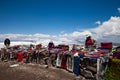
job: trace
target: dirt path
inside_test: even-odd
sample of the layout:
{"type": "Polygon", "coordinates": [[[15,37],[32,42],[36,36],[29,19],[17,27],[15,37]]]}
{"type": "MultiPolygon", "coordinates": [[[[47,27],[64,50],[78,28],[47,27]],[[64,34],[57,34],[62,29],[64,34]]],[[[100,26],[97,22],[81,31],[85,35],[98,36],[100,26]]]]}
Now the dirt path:
{"type": "Polygon", "coordinates": [[[53,67],[46,68],[45,66],[36,64],[27,64],[23,63],[18,65],[19,66],[14,67],[10,67],[11,64],[13,64],[13,62],[0,62],[0,80],[71,80],[75,79],[75,75],[74,74],[67,71],[66,70],[53,67]]]}

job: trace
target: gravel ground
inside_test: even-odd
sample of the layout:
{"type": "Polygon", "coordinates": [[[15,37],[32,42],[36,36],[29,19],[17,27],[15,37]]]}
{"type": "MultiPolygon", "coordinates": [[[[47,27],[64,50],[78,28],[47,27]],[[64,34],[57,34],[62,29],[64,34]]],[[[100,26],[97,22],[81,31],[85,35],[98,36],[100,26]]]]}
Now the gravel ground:
{"type": "Polygon", "coordinates": [[[76,76],[74,74],[67,71],[63,69],[52,67],[48,67],[47,69],[45,65],[33,64],[18,63],[11,61],[13,62],[8,61],[10,62],[0,62],[0,80],[74,80],[76,76]],[[18,64],[15,66],[10,66],[14,64],[18,64]]]}

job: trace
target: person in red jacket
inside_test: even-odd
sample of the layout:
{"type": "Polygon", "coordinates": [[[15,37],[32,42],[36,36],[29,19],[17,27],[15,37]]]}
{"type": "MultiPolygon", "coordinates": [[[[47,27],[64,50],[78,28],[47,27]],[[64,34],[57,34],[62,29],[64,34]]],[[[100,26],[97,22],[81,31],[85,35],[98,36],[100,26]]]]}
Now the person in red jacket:
{"type": "Polygon", "coordinates": [[[23,53],[20,49],[17,54],[17,58],[18,62],[22,62],[23,60],[23,53]]]}
{"type": "Polygon", "coordinates": [[[85,46],[87,50],[91,51],[94,45],[93,38],[92,40],[91,36],[87,36],[89,37],[86,37],[85,46]]]}
{"type": "Polygon", "coordinates": [[[87,47],[94,45],[93,44],[93,40],[92,42],[91,36],[89,36],[86,38],[85,45],[87,47]]]}

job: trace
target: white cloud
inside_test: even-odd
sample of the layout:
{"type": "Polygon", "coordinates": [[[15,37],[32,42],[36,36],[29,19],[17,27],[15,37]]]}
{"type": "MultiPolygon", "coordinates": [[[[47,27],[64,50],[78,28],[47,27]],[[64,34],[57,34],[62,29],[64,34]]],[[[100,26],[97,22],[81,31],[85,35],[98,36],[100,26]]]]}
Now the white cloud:
{"type": "Polygon", "coordinates": [[[97,21],[94,23],[100,25],[101,23],[101,21],[97,21]]]}
{"type": "Polygon", "coordinates": [[[41,34],[38,33],[33,35],[35,37],[50,37],[50,35],[45,34],[41,34]]]}
{"type": "Polygon", "coordinates": [[[59,32],[62,34],[66,32],[64,31],[59,32]]]}
{"type": "Polygon", "coordinates": [[[11,45],[18,44],[14,42],[17,40],[20,44],[20,41],[22,41],[21,45],[22,43],[23,45],[24,41],[27,41],[27,43],[31,43],[31,42],[36,44],[40,43],[44,45],[44,46],[48,46],[46,45],[50,42],[48,41],[53,41],[56,45],[59,44],[71,44],[75,43],[76,44],[80,42],[84,42],[86,37],[86,35],[90,35],[95,38],[99,41],[110,41],[120,43],[120,17],[112,17],[107,21],[103,21],[105,22],[101,23],[101,25],[98,25],[98,27],[92,29],[88,29],[83,31],[75,31],[71,33],[64,33],[56,35],[41,34],[37,33],[32,35],[32,34],[27,35],[25,34],[0,34],[0,41],[2,41],[2,43],[0,43],[0,45],[4,45],[3,42],[5,38],[10,38],[11,42],[12,41],[11,45]]]}
{"type": "Polygon", "coordinates": [[[100,39],[103,39],[109,41],[116,42],[120,43],[120,38],[119,38],[120,36],[120,17],[112,17],[107,21],[103,22],[101,25],[96,28],[89,30],[93,32],[94,32],[96,37],[100,39]],[[119,36],[119,37],[117,37],[115,36],[119,36]]]}
{"type": "Polygon", "coordinates": [[[117,9],[120,14],[120,8],[117,8],[117,9]]]}
{"type": "Polygon", "coordinates": [[[98,27],[94,29],[92,29],[92,31],[98,34],[105,35],[119,35],[120,33],[120,17],[111,17],[110,20],[103,22],[102,25],[101,25],[98,27]]]}

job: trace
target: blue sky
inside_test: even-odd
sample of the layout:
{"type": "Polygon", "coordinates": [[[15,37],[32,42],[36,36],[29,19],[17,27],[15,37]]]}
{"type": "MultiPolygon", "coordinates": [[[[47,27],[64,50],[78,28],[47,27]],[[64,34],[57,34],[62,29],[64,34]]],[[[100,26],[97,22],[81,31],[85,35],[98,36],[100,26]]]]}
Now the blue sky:
{"type": "Polygon", "coordinates": [[[86,29],[93,28],[98,26],[99,25],[95,24],[96,21],[100,21],[102,22],[107,20],[110,19],[111,16],[120,16],[120,14],[117,10],[120,6],[120,0],[0,0],[0,34],[7,34],[11,33],[16,34],[33,34],[37,33],[50,34],[58,34],[62,32],[68,33],[72,33],[74,31],[80,31],[86,29]]]}

